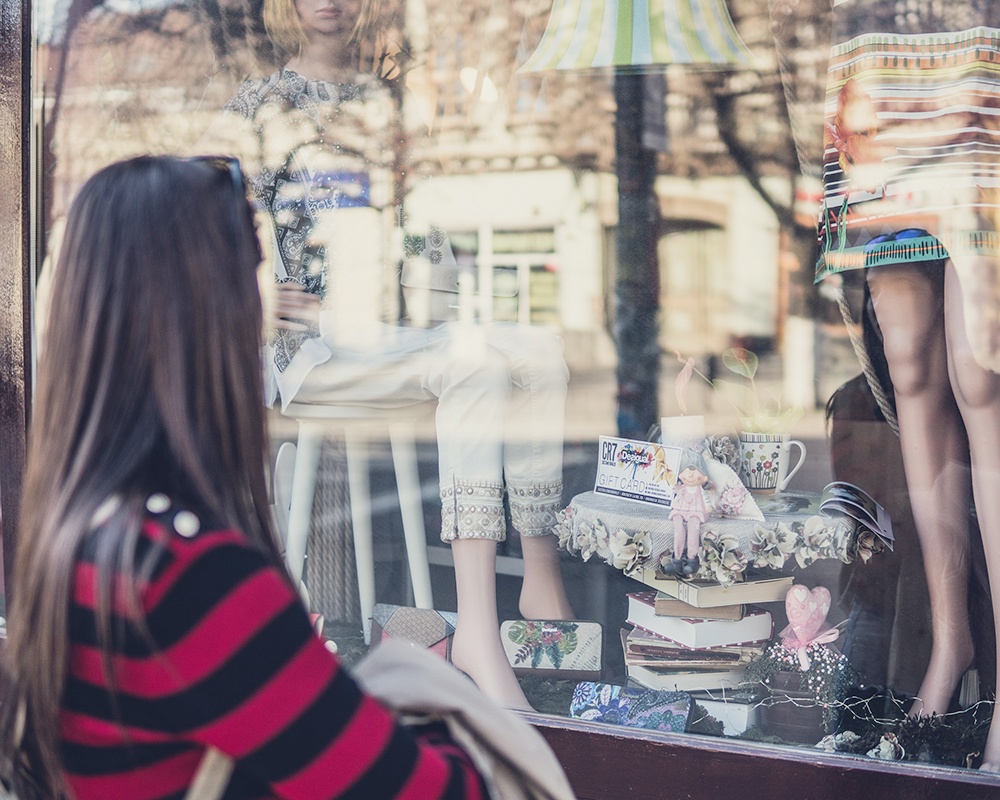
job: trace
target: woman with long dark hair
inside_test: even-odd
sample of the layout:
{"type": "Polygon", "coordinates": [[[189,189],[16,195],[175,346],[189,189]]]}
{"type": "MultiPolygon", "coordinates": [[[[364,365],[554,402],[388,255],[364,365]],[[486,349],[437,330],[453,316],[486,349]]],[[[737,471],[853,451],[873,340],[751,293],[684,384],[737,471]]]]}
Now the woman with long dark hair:
{"type": "Polygon", "coordinates": [[[363,692],[319,640],[283,567],[271,530],[265,487],[266,438],[261,375],[261,307],[256,278],[260,254],[238,164],[227,160],[142,157],[107,167],[84,184],[69,214],[40,365],[7,644],[7,698],[2,708],[3,756],[23,752],[44,797],[106,798],[181,798],[210,747],[236,760],[226,797],[482,797],[483,785],[467,754],[434,728],[402,728],[385,707],[363,692]]]}

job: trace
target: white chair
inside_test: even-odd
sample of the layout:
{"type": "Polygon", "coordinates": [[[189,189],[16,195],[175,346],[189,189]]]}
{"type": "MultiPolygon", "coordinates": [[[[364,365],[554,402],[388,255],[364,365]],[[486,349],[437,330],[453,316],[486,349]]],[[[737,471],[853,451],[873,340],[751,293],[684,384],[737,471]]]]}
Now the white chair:
{"type": "Polygon", "coordinates": [[[326,431],[335,423],[344,429],[352,523],[364,640],[369,643],[371,618],[375,602],[374,556],[367,444],[372,427],[387,429],[392,453],[414,600],[417,607],[432,609],[433,605],[412,417],[408,419],[394,413],[358,406],[292,404],[282,413],[298,422],[297,444],[285,443],[279,450],[275,465],[274,488],[278,526],[285,533],[286,561],[293,579],[301,585],[322,442],[326,431]]]}

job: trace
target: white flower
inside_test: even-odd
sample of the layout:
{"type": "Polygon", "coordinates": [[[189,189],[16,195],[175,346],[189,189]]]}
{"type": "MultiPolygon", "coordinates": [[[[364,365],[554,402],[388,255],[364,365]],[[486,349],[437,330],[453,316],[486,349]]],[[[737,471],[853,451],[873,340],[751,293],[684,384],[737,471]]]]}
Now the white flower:
{"type": "Polygon", "coordinates": [[[558,547],[566,550],[572,554],[575,552],[572,547],[574,530],[573,526],[572,515],[564,512],[557,512],[557,522],[554,527],[554,531],[558,538],[558,547]]]}
{"type": "Polygon", "coordinates": [[[853,745],[862,738],[857,733],[848,730],[840,733],[832,734],[826,736],[814,747],[829,752],[833,752],[850,750],[853,745]]]}
{"type": "Polygon", "coordinates": [[[702,536],[702,551],[706,567],[721,584],[731,584],[739,573],[743,572],[747,562],[736,538],[731,534],[719,534],[714,531],[707,531],[702,536]]]}
{"type": "Polygon", "coordinates": [[[754,528],[754,532],[751,537],[751,553],[753,557],[753,566],[760,567],[779,568],[783,566],[789,553],[793,551],[795,546],[796,536],[785,523],[779,523],[773,528],[766,527],[758,524],[754,528]]]}
{"type": "Polygon", "coordinates": [[[593,534],[586,531],[580,530],[575,536],[573,540],[573,552],[578,553],[584,561],[588,561],[591,556],[597,551],[597,541],[593,534]]]}
{"type": "Polygon", "coordinates": [[[648,532],[643,532],[632,535],[619,528],[610,536],[608,545],[611,553],[611,565],[627,572],[635,568],[641,559],[649,556],[651,548],[651,542],[648,532]]]}
{"type": "Polygon", "coordinates": [[[896,735],[892,733],[886,733],[881,738],[877,746],[867,752],[868,756],[884,760],[900,760],[905,754],[905,750],[898,741],[896,735]]]}
{"type": "Polygon", "coordinates": [[[594,529],[595,551],[597,556],[605,562],[610,563],[611,552],[609,548],[609,534],[606,527],[600,520],[596,520],[594,524],[594,529]]]}

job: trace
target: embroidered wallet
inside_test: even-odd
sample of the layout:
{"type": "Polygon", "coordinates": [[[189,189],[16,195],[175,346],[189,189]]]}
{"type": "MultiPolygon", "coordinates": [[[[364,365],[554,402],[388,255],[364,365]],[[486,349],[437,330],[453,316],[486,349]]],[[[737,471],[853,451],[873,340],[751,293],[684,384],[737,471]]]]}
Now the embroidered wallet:
{"type": "Polygon", "coordinates": [[[539,670],[545,671],[547,676],[555,678],[596,679],[601,677],[603,654],[603,629],[599,622],[590,621],[531,620],[506,620],[501,625],[501,639],[509,662],[516,674],[524,674],[539,670]]]}
{"type": "Polygon", "coordinates": [[[575,688],[571,703],[570,716],[576,718],[645,729],[672,732],[685,732],[692,707],[691,696],[685,692],[627,687],[603,683],[581,682],[575,688]]]}
{"type": "Polygon", "coordinates": [[[407,641],[434,652],[450,661],[451,647],[458,613],[386,604],[376,604],[373,610],[371,632],[371,648],[377,647],[379,643],[387,639],[399,639],[407,641]]]}

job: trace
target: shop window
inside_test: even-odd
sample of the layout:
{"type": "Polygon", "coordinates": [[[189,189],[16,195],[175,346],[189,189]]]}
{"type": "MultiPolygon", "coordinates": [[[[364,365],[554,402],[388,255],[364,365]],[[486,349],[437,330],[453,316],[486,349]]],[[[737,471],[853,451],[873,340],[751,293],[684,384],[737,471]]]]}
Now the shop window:
{"type": "MultiPolygon", "coordinates": [[[[987,772],[969,784],[1000,787],[1000,730],[990,733],[997,675],[993,613],[1000,511],[993,507],[996,444],[998,235],[996,69],[1000,23],[991,2],[841,2],[833,25],[828,3],[810,0],[783,10],[755,0],[695,3],[733,16],[732,50],[755,58],[706,71],[681,63],[615,71],[606,64],[566,67],[584,52],[582,41],[537,72],[531,64],[573,37],[548,32],[548,1],[427,0],[406,10],[387,3],[384,35],[364,48],[390,41],[406,78],[285,79],[257,6],[117,2],[46,10],[35,48],[34,103],[40,135],[30,175],[38,194],[30,227],[41,253],[35,319],[39,336],[65,212],[83,180],[110,162],[144,153],[234,152],[243,158],[257,202],[274,210],[275,240],[291,277],[322,293],[345,337],[390,330],[400,337],[457,330],[452,345],[474,347],[491,322],[561,343],[549,377],[569,378],[565,415],[538,435],[562,448],[563,476],[555,503],[527,508],[504,469],[495,477],[514,491],[488,507],[498,531],[513,531],[498,548],[496,596],[510,654],[527,701],[561,725],[569,717],[684,734],[692,748],[766,741],[804,762],[820,747],[851,769],[923,762],[951,768],[959,783],[986,760],[987,772]],[[534,547],[532,518],[555,532],[559,568],[574,615],[599,627],[522,621],[520,582],[534,547]],[[897,85],[854,74],[878,61],[881,76],[924,59],[936,67],[897,85]],[[969,340],[967,357],[951,361],[954,394],[940,349],[957,337],[969,340]],[[305,97],[263,98],[281,80],[308,85],[305,97]],[[654,91],[662,119],[643,129],[643,93],[654,91]],[[932,383],[943,391],[934,404],[922,392],[932,383]],[[828,90],[826,64],[834,41],[833,80],[828,90]],[[941,221],[938,203],[961,211],[941,221]]],[[[330,584],[313,591],[349,664],[366,650],[353,578],[343,431],[333,431],[323,459],[305,580],[330,584]]],[[[413,605],[391,449],[376,434],[369,446],[377,598],[388,605],[413,605]]],[[[459,612],[451,550],[437,539],[454,521],[442,505],[438,419],[415,416],[419,502],[427,535],[435,607],[459,612]]],[[[274,408],[270,419],[274,451],[295,436],[295,423],[274,408]]],[[[392,394],[370,402],[376,412],[413,403],[392,394]]],[[[476,432],[506,420],[475,419],[476,432]]]]}

